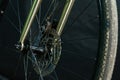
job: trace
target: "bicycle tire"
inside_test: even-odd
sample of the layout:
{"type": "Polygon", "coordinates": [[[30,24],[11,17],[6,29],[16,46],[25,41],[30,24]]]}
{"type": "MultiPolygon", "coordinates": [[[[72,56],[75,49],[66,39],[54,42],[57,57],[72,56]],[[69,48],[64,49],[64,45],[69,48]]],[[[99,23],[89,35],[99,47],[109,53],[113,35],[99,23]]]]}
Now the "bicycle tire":
{"type": "MultiPolygon", "coordinates": [[[[100,32],[99,36],[100,34],[99,40],[100,38],[99,43],[98,51],[99,55],[97,56],[98,58],[96,64],[96,69],[94,74],[93,77],[94,80],[111,80],[112,75],[114,67],[116,56],[117,45],[118,39],[118,24],[117,9],[116,0],[99,0],[99,7],[100,11],[99,9],[100,17],[100,32]]],[[[47,75],[51,73],[55,68],[56,65],[55,65],[52,70],[52,71],[50,71],[47,69],[46,69],[47,71],[43,74],[46,75],[47,75]],[[48,70],[50,72],[47,72],[48,70]]]]}
{"type": "Polygon", "coordinates": [[[112,75],[115,63],[117,51],[118,37],[118,20],[117,9],[117,5],[116,0],[101,0],[101,1],[99,0],[101,4],[100,6],[103,8],[99,11],[102,11],[100,12],[102,17],[101,18],[101,25],[104,27],[100,27],[104,29],[101,29],[101,34],[103,34],[99,37],[101,38],[100,43],[99,45],[102,46],[99,50],[99,61],[98,65],[99,69],[97,73],[95,74],[97,74],[97,78],[94,79],[97,80],[111,80],[112,75]],[[103,38],[104,40],[101,39],[103,38]]]}

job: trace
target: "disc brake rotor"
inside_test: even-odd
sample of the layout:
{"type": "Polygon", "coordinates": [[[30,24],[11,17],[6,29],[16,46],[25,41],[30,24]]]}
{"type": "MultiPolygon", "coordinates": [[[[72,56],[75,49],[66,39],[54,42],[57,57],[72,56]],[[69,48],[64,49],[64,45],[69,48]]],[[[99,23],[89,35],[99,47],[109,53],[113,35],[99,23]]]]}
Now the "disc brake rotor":
{"type": "Polygon", "coordinates": [[[34,69],[38,74],[40,74],[39,69],[41,70],[41,74],[44,76],[50,74],[55,68],[60,58],[61,52],[61,40],[60,38],[57,34],[56,30],[53,28],[49,26],[51,25],[47,26],[43,36],[42,37],[39,43],[40,43],[39,45],[43,47],[44,51],[42,52],[37,52],[39,53],[35,54],[36,60],[37,58],[38,65],[37,65],[33,63],[34,69]]]}

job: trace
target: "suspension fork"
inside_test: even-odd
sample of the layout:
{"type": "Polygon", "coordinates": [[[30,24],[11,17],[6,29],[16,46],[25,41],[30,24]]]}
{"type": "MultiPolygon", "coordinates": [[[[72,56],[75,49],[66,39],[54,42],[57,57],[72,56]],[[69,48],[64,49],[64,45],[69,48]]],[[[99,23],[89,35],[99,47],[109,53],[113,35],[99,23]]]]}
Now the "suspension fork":
{"type": "Polygon", "coordinates": [[[76,0],[66,0],[65,6],[62,13],[60,20],[57,26],[57,32],[59,36],[60,36],[63,30],[69,15],[75,1],[76,0]]]}
{"type": "MultiPolygon", "coordinates": [[[[19,42],[21,47],[20,48],[21,52],[24,48],[24,43],[26,39],[26,37],[28,34],[30,28],[34,19],[37,12],[41,4],[42,0],[34,0],[31,8],[28,16],[24,25],[22,33],[20,37],[20,38],[19,42]]],[[[62,32],[64,27],[69,15],[72,8],[75,0],[66,0],[66,1],[62,14],[58,24],[57,27],[56,31],[59,36],[60,36],[62,32]]]]}

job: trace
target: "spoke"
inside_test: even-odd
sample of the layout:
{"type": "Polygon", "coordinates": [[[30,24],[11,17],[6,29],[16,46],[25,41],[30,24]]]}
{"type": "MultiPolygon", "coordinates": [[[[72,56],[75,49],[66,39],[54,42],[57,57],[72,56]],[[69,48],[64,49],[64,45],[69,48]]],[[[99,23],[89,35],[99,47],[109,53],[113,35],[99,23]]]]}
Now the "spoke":
{"type": "MultiPolygon", "coordinates": [[[[69,29],[71,29],[73,25],[77,20],[78,19],[83,16],[83,15],[87,10],[89,7],[93,2],[93,0],[90,0],[88,4],[83,10],[84,11],[80,11],[82,12],[76,16],[74,20],[73,20],[71,24],[69,24],[69,29]]],[[[68,27],[67,27],[62,34],[66,33],[68,31],[68,27]]]]}
{"type": "Polygon", "coordinates": [[[18,0],[17,0],[17,4],[18,12],[18,18],[19,24],[19,28],[20,34],[22,30],[21,31],[21,26],[23,26],[21,21],[20,12],[19,4],[18,0]]]}
{"type": "Polygon", "coordinates": [[[20,31],[19,30],[9,17],[7,15],[3,15],[5,16],[5,19],[7,19],[16,31],[20,33],[20,31]]]}
{"type": "Polygon", "coordinates": [[[25,76],[25,80],[28,80],[28,77],[27,79],[28,75],[27,72],[28,74],[28,52],[27,55],[24,55],[24,68],[25,76]]]}
{"type": "MultiPolygon", "coordinates": [[[[17,71],[19,68],[21,63],[20,63],[22,59],[22,55],[19,55],[18,57],[16,66],[13,72],[13,77],[12,75],[13,78],[16,77],[17,73],[17,71]]],[[[18,54],[22,54],[17,50],[12,48],[14,47],[9,45],[9,43],[7,47],[6,45],[4,48],[5,49],[16,54],[17,53],[18,54]]]]}
{"type": "Polygon", "coordinates": [[[40,21],[39,23],[38,15],[36,15],[36,19],[38,24],[38,28],[40,25],[40,21]]]}
{"type": "Polygon", "coordinates": [[[55,80],[59,80],[58,76],[57,75],[56,71],[55,72],[54,70],[55,80]]]}
{"type": "Polygon", "coordinates": [[[39,19],[38,17],[39,24],[41,20],[40,21],[41,17],[41,7],[43,6],[40,6],[38,14],[39,19]]]}
{"type": "Polygon", "coordinates": [[[28,58],[34,65],[35,63],[36,68],[37,67],[39,74],[39,80],[44,80],[44,79],[41,72],[42,72],[40,68],[37,60],[33,52],[30,50],[30,55],[32,56],[28,56],[28,58]]]}
{"type": "Polygon", "coordinates": [[[9,0],[11,6],[16,16],[17,16],[17,11],[16,11],[14,6],[13,5],[11,0],[9,0]]]}
{"type": "Polygon", "coordinates": [[[31,50],[30,49],[31,52],[32,60],[35,64],[36,68],[37,67],[39,74],[39,80],[44,80],[41,72],[42,72],[40,68],[37,60],[35,56],[31,50]]]}
{"type": "MultiPolygon", "coordinates": [[[[93,40],[98,38],[94,37],[89,36],[91,37],[88,36],[83,38],[78,38],[66,40],[64,39],[65,42],[70,42],[83,40],[93,39],[93,40]]],[[[64,43],[64,42],[63,41],[63,43],[64,43]]]]}
{"type": "Polygon", "coordinates": [[[41,22],[41,7],[43,6],[40,6],[40,8],[38,12],[38,24],[39,32],[42,33],[41,27],[42,29],[41,22]]]}
{"type": "Polygon", "coordinates": [[[81,54],[73,52],[74,51],[66,50],[61,50],[63,51],[63,55],[65,55],[65,54],[70,56],[71,54],[71,56],[74,55],[81,56],[79,57],[87,59],[91,60],[95,60],[96,62],[96,58],[91,57],[83,56],[81,54]]]}
{"type": "Polygon", "coordinates": [[[47,17],[52,6],[54,2],[54,0],[52,0],[52,3],[51,0],[48,1],[50,2],[48,2],[50,6],[49,7],[41,23],[42,26],[47,17]],[[51,3],[51,4],[50,5],[50,3],[51,3]]]}
{"type": "Polygon", "coordinates": [[[70,73],[74,76],[74,78],[78,79],[78,80],[82,79],[83,80],[90,80],[88,79],[84,76],[82,75],[81,77],[79,72],[79,74],[67,68],[64,68],[62,65],[61,68],[62,69],[70,73]],[[77,77],[75,77],[75,76],[76,76],[77,77]]]}
{"type": "MultiPolygon", "coordinates": [[[[14,72],[14,75],[13,75],[15,77],[17,73],[17,71],[20,65],[21,59],[22,58],[22,55],[20,55],[17,62],[17,65],[14,72]]],[[[20,53],[21,54],[21,53],[20,53]]]]}
{"type": "Polygon", "coordinates": [[[3,15],[5,16],[5,19],[7,19],[15,30],[20,33],[21,33],[21,28],[22,24],[20,14],[19,8],[19,4],[18,0],[17,1],[16,3],[17,5],[18,10],[17,11],[13,5],[13,2],[10,0],[9,1],[10,5],[16,16],[18,16],[19,25],[16,25],[12,20],[13,19],[10,19],[7,15],[3,15]],[[19,30],[17,27],[19,26],[19,30]]]}
{"type": "MultiPolygon", "coordinates": [[[[52,22],[53,20],[54,14],[56,9],[58,6],[58,2],[55,1],[57,0],[54,0],[54,5],[53,3],[54,7],[50,13],[49,16],[47,16],[48,21],[50,18],[52,22]]],[[[48,12],[49,12],[49,11],[48,10],[48,12]]]]}
{"type": "MultiPolygon", "coordinates": [[[[41,72],[42,72],[40,68],[37,60],[31,48],[30,47],[31,58],[32,56],[31,60],[32,58],[32,63],[33,61],[38,70],[39,74],[39,80],[44,80],[41,72]]],[[[30,39],[29,37],[30,42],[30,46],[32,46],[32,40],[31,42],[32,39],[32,35],[31,37],[32,33],[31,28],[30,30],[30,39]]]]}

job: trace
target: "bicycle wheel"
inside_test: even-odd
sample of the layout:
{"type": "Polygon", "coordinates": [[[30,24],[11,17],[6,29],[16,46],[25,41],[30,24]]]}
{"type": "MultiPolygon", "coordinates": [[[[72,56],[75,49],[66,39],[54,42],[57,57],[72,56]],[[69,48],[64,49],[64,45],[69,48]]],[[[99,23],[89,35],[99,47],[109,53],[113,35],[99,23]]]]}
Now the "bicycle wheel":
{"type": "Polygon", "coordinates": [[[37,80],[35,79],[44,80],[90,80],[94,78],[96,80],[110,80],[112,75],[115,58],[116,54],[118,31],[117,26],[118,26],[116,6],[116,1],[114,0],[99,0],[98,2],[95,0],[76,0],[73,8],[68,20],[65,28],[61,36],[57,35],[56,28],[57,23],[59,22],[60,16],[61,14],[66,1],[64,0],[44,0],[41,5],[37,14],[34,20],[31,28],[27,37],[26,43],[28,46],[25,51],[24,50],[21,54],[19,51],[12,50],[14,49],[14,45],[18,41],[24,24],[29,11],[32,4],[32,0],[31,1],[27,0],[20,0],[12,1],[14,0],[9,0],[9,3],[0,25],[2,25],[1,34],[0,36],[2,37],[1,42],[1,51],[5,57],[2,61],[6,59],[6,55],[8,56],[7,58],[5,67],[0,66],[1,68],[6,70],[0,70],[0,71],[11,79],[16,80],[24,80],[22,79],[29,80],[37,80]],[[51,44],[54,37],[52,36],[57,36],[58,38],[57,46],[55,46],[51,44]],[[62,52],[62,55],[59,64],[58,63],[61,54],[62,52]],[[51,26],[52,24],[52,28],[47,28],[51,26]],[[10,67],[10,63],[13,63],[10,67]],[[56,73],[55,71],[54,73],[55,68],[56,67],[56,73]],[[56,66],[57,64],[58,64],[57,68],[56,66]],[[6,67],[9,66],[9,68],[6,67]],[[99,3],[99,8],[98,6],[99,3]],[[62,50],[61,48],[62,45],[62,50]],[[98,54],[99,51],[99,56],[98,54]],[[21,55],[20,57],[18,56],[21,55]]]}

